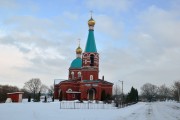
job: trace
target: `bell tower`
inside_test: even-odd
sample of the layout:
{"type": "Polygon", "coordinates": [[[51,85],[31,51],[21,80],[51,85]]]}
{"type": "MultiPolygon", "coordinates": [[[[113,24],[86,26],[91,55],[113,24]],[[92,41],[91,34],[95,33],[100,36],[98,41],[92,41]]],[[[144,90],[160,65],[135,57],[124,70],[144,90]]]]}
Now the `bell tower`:
{"type": "Polygon", "coordinates": [[[99,76],[98,73],[99,75],[99,54],[97,52],[95,40],[94,35],[94,28],[95,22],[92,17],[92,15],[89,21],[88,20],[89,32],[86,45],[85,50],[82,56],[82,80],[98,80],[99,76]]]}

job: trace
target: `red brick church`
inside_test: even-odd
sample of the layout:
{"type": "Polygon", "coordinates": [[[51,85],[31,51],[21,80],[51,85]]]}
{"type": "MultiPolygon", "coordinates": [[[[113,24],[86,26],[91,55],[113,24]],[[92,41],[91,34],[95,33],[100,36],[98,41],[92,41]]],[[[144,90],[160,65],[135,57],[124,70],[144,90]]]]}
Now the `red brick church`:
{"type": "Polygon", "coordinates": [[[85,49],[83,53],[82,54],[82,50],[79,45],[77,49],[76,50],[76,57],[72,62],[70,66],[69,71],[68,80],[64,80],[54,85],[54,95],[55,99],[68,100],[101,100],[102,93],[111,96],[112,94],[112,89],[113,83],[106,81],[103,76],[102,79],[99,79],[99,55],[97,51],[96,46],[94,35],[94,28],[95,22],[92,18],[88,21],[89,31],[89,32],[85,49]]]}

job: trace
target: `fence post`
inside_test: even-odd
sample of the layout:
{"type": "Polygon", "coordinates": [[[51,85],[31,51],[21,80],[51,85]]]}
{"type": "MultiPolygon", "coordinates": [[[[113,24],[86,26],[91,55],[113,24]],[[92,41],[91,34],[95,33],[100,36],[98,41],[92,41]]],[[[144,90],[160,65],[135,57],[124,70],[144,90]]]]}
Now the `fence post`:
{"type": "Polygon", "coordinates": [[[75,101],[74,103],[74,110],[75,108],[75,101]]]}
{"type": "Polygon", "coordinates": [[[89,101],[88,103],[88,110],[89,108],[89,101]]]}
{"type": "Polygon", "coordinates": [[[60,103],[60,110],[61,108],[61,101],[60,103]]]}

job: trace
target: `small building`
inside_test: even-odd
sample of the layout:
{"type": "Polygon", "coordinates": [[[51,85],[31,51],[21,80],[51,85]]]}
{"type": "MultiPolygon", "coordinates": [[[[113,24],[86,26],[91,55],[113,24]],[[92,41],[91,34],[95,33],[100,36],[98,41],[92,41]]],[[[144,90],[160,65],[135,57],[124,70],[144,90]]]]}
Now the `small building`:
{"type": "Polygon", "coordinates": [[[11,98],[12,102],[22,102],[22,97],[24,92],[14,92],[10,93],[7,93],[7,98],[11,98]]]}

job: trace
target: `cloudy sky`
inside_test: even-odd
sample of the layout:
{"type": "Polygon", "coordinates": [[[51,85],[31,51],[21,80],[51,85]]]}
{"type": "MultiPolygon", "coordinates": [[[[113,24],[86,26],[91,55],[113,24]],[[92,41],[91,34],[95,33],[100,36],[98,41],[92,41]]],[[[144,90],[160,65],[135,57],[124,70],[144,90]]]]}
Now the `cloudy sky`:
{"type": "Polygon", "coordinates": [[[100,79],[103,74],[105,79],[116,84],[120,85],[119,80],[123,80],[125,92],[128,92],[132,86],[133,86],[139,90],[142,85],[148,82],[157,85],[165,84],[170,87],[174,81],[180,80],[180,0],[84,0],[31,0],[0,0],[0,84],[4,84],[15,85],[19,87],[23,87],[25,82],[33,78],[40,78],[43,83],[49,86],[53,84],[54,79],[67,79],[69,66],[75,57],[75,50],[77,47],[79,37],[81,40],[81,46],[84,50],[88,33],[88,27],[87,22],[90,17],[90,10],[93,10],[93,17],[96,22],[95,29],[95,36],[97,49],[100,54],[100,79]]]}

